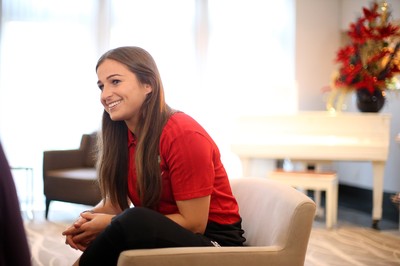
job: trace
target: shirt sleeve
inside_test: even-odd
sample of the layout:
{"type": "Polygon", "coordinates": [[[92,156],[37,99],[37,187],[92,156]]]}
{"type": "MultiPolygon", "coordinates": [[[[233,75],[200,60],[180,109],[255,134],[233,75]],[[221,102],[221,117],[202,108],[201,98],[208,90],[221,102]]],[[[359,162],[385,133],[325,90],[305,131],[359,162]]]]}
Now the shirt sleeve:
{"type": "Polygon", "coordinates": [[[170,175],[172,192],[176,200],[185,200],[202,197],[212,194],[215,175],[213,160],[213,146],[207,137],[196,131],[187,131],[176,138],[171,143],[167,157],[167,162],[170,175]]]}

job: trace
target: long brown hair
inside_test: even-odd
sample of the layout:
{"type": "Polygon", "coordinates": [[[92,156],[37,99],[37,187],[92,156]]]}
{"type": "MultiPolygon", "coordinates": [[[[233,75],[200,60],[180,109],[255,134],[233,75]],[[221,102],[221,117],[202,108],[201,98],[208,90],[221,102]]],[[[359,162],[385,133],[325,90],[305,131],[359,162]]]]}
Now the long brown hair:
{"type": "MultiPolygon", "coordinates": [[[[170,107],[166,104],[162,82],[156,63],[150,54],[142,48],[136,47],[119,47],[105,53],[98,61],[96,67],[96,71],[101,63],[107,59],[111,59],[123,64],[133,73],[136,75],[140,83],[152,86],[152,92],[148,94],[143,104],[140,109],[140,117],[137,128],[137,144],[135,152],[135,159],[137,178],[137,189],[140,196],[141,202],[144,207],[155,208],[161,197],[161,172],[159,162],[159,142],[162,129],[172,112],[170,107]]],[[[128,149],[127,138],[128,130],[124,121],[112,121],[108,113],[104,110],[102,122],[102,129],[99,135],[99,157],[97,163],[99,182],[104,200],[110,200],[113,205],[118,206],[122,209],[128,208],[128,185],[127,181],[128,173],[128,149]]]]}

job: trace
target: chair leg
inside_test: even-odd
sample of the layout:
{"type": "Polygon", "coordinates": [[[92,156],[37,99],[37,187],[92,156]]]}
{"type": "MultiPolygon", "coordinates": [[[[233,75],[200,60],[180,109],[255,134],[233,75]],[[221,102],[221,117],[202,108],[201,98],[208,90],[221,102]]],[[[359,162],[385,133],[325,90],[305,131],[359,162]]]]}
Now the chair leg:
{"type": "Polygon", "coordinates": [[[45,207],[45,218],[47,221],[48,217],[49,208],[51,200],[46,198],[45,207]]]}

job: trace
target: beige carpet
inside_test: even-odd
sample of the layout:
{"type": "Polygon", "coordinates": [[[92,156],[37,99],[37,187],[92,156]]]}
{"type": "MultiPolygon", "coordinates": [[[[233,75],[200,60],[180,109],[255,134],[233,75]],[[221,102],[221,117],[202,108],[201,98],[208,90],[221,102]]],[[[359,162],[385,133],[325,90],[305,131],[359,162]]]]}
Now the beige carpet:
{"type": "Polygon", "coordinates": [[[389,234],[384,231],[379,231],[369,228],[345,226],[331,230],[327,230],[319,228],[314,228],[311,233],[306,258],[305,266],[389,266],[400,265],[400,238],[394,234],[389,234]]]}
{"type": "MultiPolygon", "coordinates": [[[[316,221],[316,225],[311,234],[305,265],[308,266],[351,266],[383,266],[400,265],[400,233],[389,234],[384,231],[377,231],[366,227],[343,226],[339,225],[336,229],[327,230],[316,221]]],[[[65,245],[61,232],[70,224],[63,221],[54,221],[36,220],[25,222],[26,231],[31,248],[34,266],[58,266],[71,265],[79,256],[80,252],[72,249],[65,245]]]]}
{"type": "Polygon", "coordinates": [[[81,252],[71,248],[65,244],[65,238],[60,234],[67,226],[67,224],[41,221],[42,222],[32,221],[30,222],[25,222],[25,226],[29,243],[31,248],[32,262],[33,266],[69,266],[73,264],[79,256],[81,252]]]}

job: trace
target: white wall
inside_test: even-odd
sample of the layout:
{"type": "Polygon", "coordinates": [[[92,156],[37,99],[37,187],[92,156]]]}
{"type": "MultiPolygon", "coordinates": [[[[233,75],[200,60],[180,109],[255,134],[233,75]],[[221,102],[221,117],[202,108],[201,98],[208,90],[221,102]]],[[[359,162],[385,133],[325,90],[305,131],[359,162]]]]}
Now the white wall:
{"type": "MultiPolygon", "coordinates": [[[[297,0],[296,5],[296,35],[296,78],[298,83],[299,97],[299,111],[314,110],[325,110],[325,96],[321,91],[322,86],[329,85],[331,74],[337,68],[333,61],[341,42],[341,36],[344,30],[342,25],[347,25],[361,14],[362,6],[368,6],[371,1],[363,0],[297,0]]],[[[394,138],[400,131],[400,94],[389,93],[386,104],[381,112],[392,114],[391,137],[389,156],[385,170],[384,187],[385,192],[400,192],[400,144],[396,143],[394,138]]],[[[372,189],[371,163],[343,162],[333,164],[334,169],[338,171],[340,183],[365,188],[372,189]]],[[[400,0],[386,1],[392,6],[393,16],[396,20],[400,18],[400,0]]],[[[354,99],[350,96],[347,100],[348,109],[345,111],[358,112],[354,105],[354,99]]]]}
{"type": "Polygon", "coordinates": [[[330,77],[335,67],[333,63],[335,53],[340,43],[340,33],[339,29],[340,23],[340,4],[339,0],[298,0],[296,3],[296,78],[299,90],[298,96],[299,100],[299,110],[325,110],[324,94],[321,91],[323,86],[329,85],[330,77]]]}

